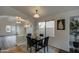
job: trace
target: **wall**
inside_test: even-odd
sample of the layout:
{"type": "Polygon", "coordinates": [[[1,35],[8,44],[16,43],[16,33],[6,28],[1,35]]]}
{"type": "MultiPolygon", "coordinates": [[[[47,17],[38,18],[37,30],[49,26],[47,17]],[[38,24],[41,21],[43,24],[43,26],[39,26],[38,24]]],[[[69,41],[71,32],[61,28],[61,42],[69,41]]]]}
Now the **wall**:
{"type": "Polygon", "coordinates": [[[26,40],[26,34],[25,29],[23,24],[17,24],[17,28],[18,26],[17,31],[16,42],[17,44],[24,43],[26,40]]]}
{"type": "MultiPolygon", "coordinates": [[[[0,6],[0,16],[4,16],[5,15],[5,16],[14,16],[15,18],[16,16],[22,17],[23,19],[30,21],[31,23],[34,24],[34,20],[30,17],[11,7],[8,6],[0,6]]],[[[24,35],[20,35],[16,37],[17,38],[17,43],[24,42],[24,40],[26,39],[24,35],[26,35],[24,34],[24,35]]],[[[0,34],[3,35],[4,31],[0,31],[0,34]],[[1,32],[3,32],[1,33],[1,32]]],[[[5,25],[6,25],[6,21],[4,21],[2,23],[4,22],[5,25]]],[[[2,24],[0,23],[0,26],[2,26],[2,24]]],[[[23,26],[20,26],[20,27],[23,27],[23,26]]],[[[22,31],[21,31],[21,34],[22,34],[22,31]]],[[[5,36],[7,33],[5,33],[5,36]]],[[[9,35],[10,35],[10,32],[9,35]]],[[[5,19],[6,20],[6,18],[5,19]]],[[[1,21],[0,22],[1,22],[1,21]]],[[[24,28],[23,28],[24,29],[24,28]]],[[[33,28],[34,29],[34,28],[33,28]]],[[[3,29],[2,29],[3,30],[3,29]]]]}
{"type": "Polygon", "coordinates": [[[14,17],[8,16],[0,16],[0,48],[3,49],[14,47],[16,44],[16,28],[14,32],[12,32],[12,29],[10,32],[6,32],[6,25],[13,26],[17,27],[16,26],[16,19],[14,17]]]}
{"type": "Polygon", "coordinates": [[[69,24],[70,20],[70,17],[75,16],[79,16],[79,10],[72,10],[74,11],[63,12],[65,13],[58,14],[54,16],[49,16],[51,17],[46,18],[43,20],[36,21],[38,22],[46,20],[54,20],[55,22],[55,37],[51,38],[50,37],[49,44],[50,45],[64,50],[69,51],[69,42],[70,36],[69,35],[69,31],[70,25],[69,27],[70,22],[69,24]],[[65,27],[66,25],[65,30],[57,30],[57,20],[59,19],[65,19],[65,23],[66,21],[65,25],[65,27]]]}
{"type": "Polygon", "coordinates": [[[26,15],[19,11],[11,7],[7,6],[0,6],[0,15],[3,16],[1,15],[5,16],[4,15],[8,16],[12,16],[16,17],[17,16],[21,17],[25,20],[31,21],[29,22],[32,24],[33,28],[34,31],[34,25],[33,27],[35,20],[31,17],[30,17],[27,15],[26,15]]]}
{"type": "Polygon", "coordinates": [[[11,35],[16,34],[16,31],[15,33],[11,31],[12,32],[6,32],[6,27],[7,25],[11,26],[15,26],[16,28],[16,19],[14,17],[8,16],[0,16],[0,36],[11,35]]]}

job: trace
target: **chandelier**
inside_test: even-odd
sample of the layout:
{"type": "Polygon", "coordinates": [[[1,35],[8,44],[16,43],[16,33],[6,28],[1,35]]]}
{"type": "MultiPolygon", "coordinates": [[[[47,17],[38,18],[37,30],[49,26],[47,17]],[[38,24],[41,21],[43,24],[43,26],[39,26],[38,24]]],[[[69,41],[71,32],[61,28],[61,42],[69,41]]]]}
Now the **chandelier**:
{"type": "Polygon", "coordinates": [[[35,18],[39,18],[40,16],[38,12],[38,10],[36,10],[36,12],[33,17],[35,18]]]}

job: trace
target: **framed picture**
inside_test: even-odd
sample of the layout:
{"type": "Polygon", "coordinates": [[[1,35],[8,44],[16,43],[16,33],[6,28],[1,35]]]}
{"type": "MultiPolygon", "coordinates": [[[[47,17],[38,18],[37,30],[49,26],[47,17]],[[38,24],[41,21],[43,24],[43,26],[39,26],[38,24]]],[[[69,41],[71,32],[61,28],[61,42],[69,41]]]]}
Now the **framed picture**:
{"type": "Polygon", "coordinates": [[[10,25],[6,25],[6,32],[11,32],[11,26],[10,25]]]}
{"type": "Polygon", "coordinates": [[[61,20],[57,20],[57,30],[65,30],[65,19],[59,19],[61,20]]]}

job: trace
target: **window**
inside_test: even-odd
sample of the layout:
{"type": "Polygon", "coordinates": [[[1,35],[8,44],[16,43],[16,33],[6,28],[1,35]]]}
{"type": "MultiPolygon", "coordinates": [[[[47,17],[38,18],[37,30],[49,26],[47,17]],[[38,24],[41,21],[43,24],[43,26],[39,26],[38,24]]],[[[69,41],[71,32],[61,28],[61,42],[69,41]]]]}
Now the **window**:
{"type": "Polygon", "coordinates": [[[12,34],[16,34],[16,27],[13,25],[6,25],[6,29],[5,27],[6,32],[11,32],[12,34]]]}
{"type": "Polygon", "coordinates": [[[11,30],[14,35],[15,33],[16,35],[16,28],[13,24],[11,27],[11,30]]]}
{"type": "Polygon", "coordinates": [[[46,23],[46,36],[49,36],[54,37],[55,34],[53,33],[55,33],[54,28],[55,30],[55,21],[49,21],[47,22],[46,23]]]}
{"type": "Polygon", "coordinates": [[[39,31],[37,32],[44,34],[44,36],[46,32],[46,36],[49,36],[54,37],[55,35],[55,30],[54,32],[55,28],[55,21],[47,21],[46,23],[44,22],[39,22],[38,24],[39,30],[38,28],[39,31]]]}
{"type": "Polygon", "coordinates": [[[45,22],[39,22],[39,28],[44,28],[45,26],[45,22]]]}
{"type": "Polygon", "coordinates": [[[26,31],[27,29],[27,34],[30,33],[34,32],[33,31],[33,28],[31,27],[27,27],[26,31]]]}
{"type": "Polygon", "coordinates": [[[45,22],[39,22],[38,24],[38,28],[39,27],[37,31],[37,35],[41,34],[40,33],[45,35],[45,22]]]}
{"type": "Polygon", "coordinates": [[[30,26],[26,26],[26,33],[28,34],[29,33],[33,33],[33,26],[29,25],[30,26]]]}

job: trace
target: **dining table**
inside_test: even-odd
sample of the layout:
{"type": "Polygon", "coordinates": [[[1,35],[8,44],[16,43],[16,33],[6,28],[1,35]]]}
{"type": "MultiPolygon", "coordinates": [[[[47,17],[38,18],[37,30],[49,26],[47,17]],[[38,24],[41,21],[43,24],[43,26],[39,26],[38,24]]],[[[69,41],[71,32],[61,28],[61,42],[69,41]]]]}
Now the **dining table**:
{"type": "Polygon", "coordinates": [[[35,51],[36,53],[39,49],[38,46],[38,42],[39,44],[42,40],[43,43],[43,38],[45,37],[36,36],[38,37],[32,37],[32,38],[35,42],[35,51]]]}

